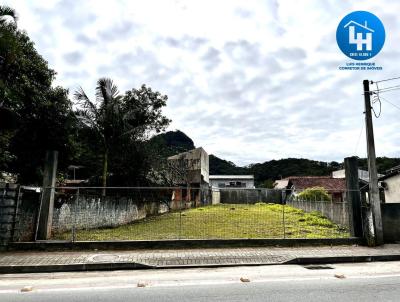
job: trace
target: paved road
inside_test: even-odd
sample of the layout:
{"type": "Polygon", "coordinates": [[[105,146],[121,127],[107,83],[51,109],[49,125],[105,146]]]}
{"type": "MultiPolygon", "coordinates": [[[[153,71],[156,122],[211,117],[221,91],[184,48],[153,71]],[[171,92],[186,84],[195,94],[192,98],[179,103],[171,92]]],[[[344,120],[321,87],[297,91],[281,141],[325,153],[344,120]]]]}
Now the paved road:
{"type": "Polygon", "coordinates": [[[400,287],[400,278],[386,277],[372,280],[357,279],[342,281],[337,280],[280,282],[268,283],[264,282],[241,284],[219,284],[211,286],[205,285],[195,286],[195,285],[180,287],[167,287],[120,289],[65,291],[57,291],[2,295],[2,301],[34,301],[49,302],[59,301],[63,302],[80,301],[93,301],[100,302],[111,301],[115,302],[138,301],[223,301],[285,301],[310,302],[335,301],[348,302],[362,301],[367,302],[386,301],[399,301],[400,287]]]}
{"type": "Polygon", "coordinates": [[[294,301],[298,302],[307,301],[353,301],[399,301],[400,293],[400,262],[382,262],[378,263],[348,264],[334,265],[332,269],[310,270],[300,266],[292,265],[207,269],[134,271],[75,273],[9,275],[0,276],[0,301],[39,301],[44,302],[63,301],[111,301],[115,302],[124,301],[256,301],[294,301]],[[19,290],[28,285],[33,286],[33,291],[24,293],[19,290]],[[240,277],[248,278],[251,282],[241,282],[240,277]],[[139,283],[146,287],[138,287],[139,283]]]}

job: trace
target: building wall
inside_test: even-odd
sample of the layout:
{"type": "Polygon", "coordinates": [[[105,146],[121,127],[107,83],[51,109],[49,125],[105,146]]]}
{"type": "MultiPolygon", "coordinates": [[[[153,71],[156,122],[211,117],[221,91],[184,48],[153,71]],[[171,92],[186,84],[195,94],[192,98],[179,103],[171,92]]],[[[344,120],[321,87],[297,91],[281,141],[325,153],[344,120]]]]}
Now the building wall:
{"type": "Polygon", "coordinates": [[[201,173],[204,182],[209,183],[209,157],[207,153],[202,149],[201,150],[201,173]]]}
{"type": "Polygon", "coordinates": [[[225,179],[210,179],[210,185],[213,187],[218,188],[220,183],[225,183],[229,184],[229,182],[235,182],[240,181],[240,182],[245,184],[245,188],[254,188],[254,179],[231,179],[227,178],[225,179]]]}
{"type": "Polygon", "coordinates": [[[385,202],[388,203],[400,203],[400,174],[393,176],[384,180],[384,181],[387,185],[387,188],[384,189],[385,198],[385,202]]]}
{"type": "Polygon", "coordinates": [[[194,184],[209,183],[209,157],[207,153],[201,147],[195,149],[172,156],[168,158],[168,162],[170,170],[170,177],[173,182],[177,184],[185,184],[188,182],[194,184]]]}

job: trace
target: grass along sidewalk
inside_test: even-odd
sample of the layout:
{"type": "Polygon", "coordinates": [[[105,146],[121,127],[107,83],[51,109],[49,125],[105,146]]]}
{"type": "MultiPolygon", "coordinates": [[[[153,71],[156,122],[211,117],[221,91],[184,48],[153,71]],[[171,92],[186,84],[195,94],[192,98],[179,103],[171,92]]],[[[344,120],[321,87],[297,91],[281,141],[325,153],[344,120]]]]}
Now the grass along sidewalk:
{"type": "MultiPolygon", "coordinates": [[[[116,227],[92,229],[80,229],[76,231],[76,240],[80,241],[95,240],[146,240],[169,239],[225,239],[248,238],[342,238],[349,237],[348,230],[332,222],[318,212],[307,213],[302,210],[285,205],[259,203],[254,205],[236,204],[222,204],[191,209],[150,217],[125,225],[116,227]]],[[[71,231],[55,235],[52,239],[71,240],[71,231]]]]}

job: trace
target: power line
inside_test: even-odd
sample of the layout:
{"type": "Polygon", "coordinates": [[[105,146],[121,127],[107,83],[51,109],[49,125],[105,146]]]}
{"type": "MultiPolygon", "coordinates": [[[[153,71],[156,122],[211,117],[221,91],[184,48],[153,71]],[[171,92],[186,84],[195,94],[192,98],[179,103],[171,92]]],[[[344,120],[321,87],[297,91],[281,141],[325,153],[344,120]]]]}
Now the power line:
{"type": "Polygon", "coordinates": [[[399,110],[400,110],[400,106],[396,105],[389,101],[385,98],[381,96],[380,97],[381,99],[390,104],[399,110]]]}
{"type": "MultiPolygon", "coordinates": [[[[372,103],[372,105],[378,102],[379,104],[379,114],[376,114],[375,110],[373,106],[371,106],[373,112],[376,118],[379,118],[381,114],[382,110],[382,106],[379,94],[379,91],[378,93],[374,93],[372,103]]],[[[378,92],[379,90],[378,83],[374,83],[376,84],[376,88],[378,92]]]]}
{"type": "Polygon", "coordinates": [[[364,129],[364,121],[363,121],[361,129],[357,140],[355,150],[355,154],[357,154],[359,144],[362,133],[364,129]]]}
{"type": "MultiPolygon", "coordinates": [[[[396,86],[391,86],[379,89],[372,90],[369,92],[385,92],[389,90],[395,90],[400,89],[400,85],[394,85],[396,86]]],[[[374,83],[377,84],[377,82],[374,83]]]]}
{"type": "Polygon", "coordinates": [[[389,81],[394,80],[400,79],[400,77],[392,77],[394,78],[390,78],[382,80],[377,81],[373,81],[370,83],[377,83],[389,81]]]}

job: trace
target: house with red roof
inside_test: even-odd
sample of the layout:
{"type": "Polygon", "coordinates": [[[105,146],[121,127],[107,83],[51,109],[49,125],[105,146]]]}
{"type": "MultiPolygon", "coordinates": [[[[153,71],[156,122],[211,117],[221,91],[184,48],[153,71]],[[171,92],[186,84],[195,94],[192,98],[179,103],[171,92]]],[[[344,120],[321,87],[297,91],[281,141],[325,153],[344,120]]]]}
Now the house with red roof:
{"type": "Polygon", "coordinates": [[[296,195],[309,188],[319,187],[323,187],[328,193],[330,195],[333,202],[341,202],[345,201],[346,191],[346,183],[345,178],[334,178],[330,176],[291,176],[275,182],[275,189],[285,189],[290,192],[290,194],[296,195]]]}

